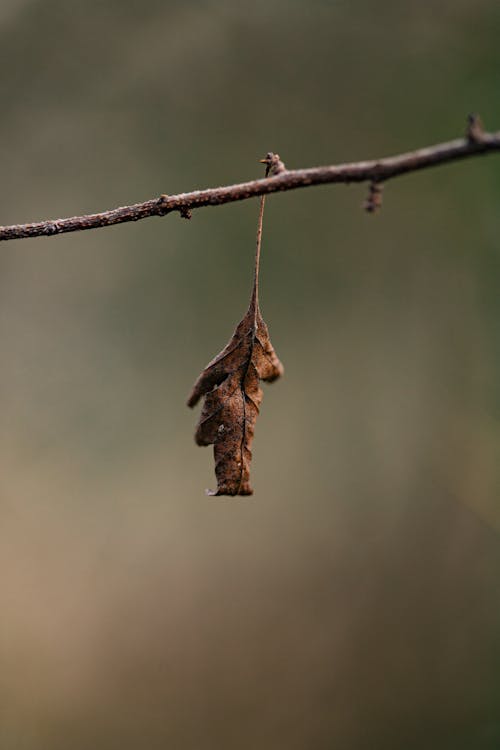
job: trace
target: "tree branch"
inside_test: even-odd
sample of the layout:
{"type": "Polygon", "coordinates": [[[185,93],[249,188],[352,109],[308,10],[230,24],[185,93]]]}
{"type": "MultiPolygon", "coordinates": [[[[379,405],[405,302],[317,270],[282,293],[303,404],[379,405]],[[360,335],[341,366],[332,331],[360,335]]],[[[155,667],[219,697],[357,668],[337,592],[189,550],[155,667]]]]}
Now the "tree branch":
{"type": "Polygon", "coordinates": [[[400,175],[483,154],[500,150],[500,132],[490,133],[484,131],[479,117],[470,114],[465,138],[458,139],[387,158],[337,165],[287,170],[277,155],[270,153],[263,161],[268,164],[269,177],[228,186],[195,191],[169,196],[165,195],[143,202],[94,214],[25,224],[0,226],[0,241],[52,235],[97,228],[164,215],[176,211],[186,218],[190,218],[192,209],[225,204],[271,193],[322,184],[364,182],[370,182],[370,194],[365,204],[367,211],[374,211],[381,203],[380,184],[400,175]]]}

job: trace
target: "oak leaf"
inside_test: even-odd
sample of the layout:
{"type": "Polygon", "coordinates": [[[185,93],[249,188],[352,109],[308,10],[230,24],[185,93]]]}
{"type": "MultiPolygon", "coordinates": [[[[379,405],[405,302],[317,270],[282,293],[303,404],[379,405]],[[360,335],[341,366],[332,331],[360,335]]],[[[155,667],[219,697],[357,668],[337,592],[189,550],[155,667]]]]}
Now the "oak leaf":
{"type": "Polygon", "coordinates": [[[250,476],[251,449],[255,424],[263,394],[260,385],[260,379],[271,383],[283,374],[283,367],[272,346],[267,327],[261,315],[254,286],[254,292],[247,312],[227,345],[205,368],[196,382],[188,400],[188,406],[193,407],[203,395],[205,400],[195,435],[196,444],[203,446],[213,444],[217,485],[217,491],[206,491],[211,495],[251,495],[250,476]]]}
{"type": "MultiPolygon", "coordinates": [[[[263,395],[260,386],[260,380],[272,382],[283,374],[283,367],[272,346],[267,327],[259,310],[258,282],[265,196],[261,196],[257,230],[253,290],[248,311],[238,325],[231,339],[226,346],[205,368],[196,382],[188,399],[188,405],[193,408],[204,395],[205,400],[195,434],[196,444],[203,446],[213,444],[217,485],[216,491],[206,491],[210,495],[252,495],[253,491],[250,485],[250,465],[252,457],[251,449],[255,425],[263,395]]],[[[284,171],[285,167],[278,154],[270,152],[260,162],[266,164],[266,176],[284,171]]]]}

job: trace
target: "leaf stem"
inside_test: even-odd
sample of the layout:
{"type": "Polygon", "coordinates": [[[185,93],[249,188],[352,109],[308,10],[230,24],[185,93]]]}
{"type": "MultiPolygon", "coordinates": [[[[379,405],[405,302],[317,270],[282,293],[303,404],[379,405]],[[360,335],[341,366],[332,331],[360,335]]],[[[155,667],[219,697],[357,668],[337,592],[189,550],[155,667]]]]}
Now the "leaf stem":
{"type": "Polygon", "coordinates": [[[254,271],[254,279],[252,297],[252,303],[254,303],[256,312],[259,308],[258,288],[259,282],[260,259],[261,249],[264,211],[265,205],[265,197],[263,194],[260,199],[260,204],[257,229],[255,260],[254,271]]]}

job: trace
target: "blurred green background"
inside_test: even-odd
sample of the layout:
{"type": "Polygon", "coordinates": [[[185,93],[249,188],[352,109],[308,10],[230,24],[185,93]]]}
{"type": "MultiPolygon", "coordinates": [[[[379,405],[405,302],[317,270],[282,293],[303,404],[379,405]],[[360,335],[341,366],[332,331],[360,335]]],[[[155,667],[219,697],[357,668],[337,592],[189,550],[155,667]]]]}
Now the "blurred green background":
{"type": "MultiPolygon", "coordinates": [[[[500,159],[493,155],[401,178],[386,187],[382,213],[372,218],[361,211],[366,187],[327,186],[272,196],[266,205],[260,302],[286,377],[266,390],[254,444],[253,499],[205,498],[204,487],[214,487],[212,451],[193,445],[197,416],[184,403],[198,372],[224,345],[248,306],[258,201],[199,210],[188,223],[176,215],[80,234],[4,243],[0,249],[1,428],[0,619],[0,746],[1,750],[264,749],[500,748],[500,330],[500,159]]],[[[480,112],[487,127],[500,129],[500,4],[495,0],[363,0],[149,1],[2,0],[0,7],[1,153],[0,224],[89,213],[169,193],[241,181],[263,174],[257,159],[273,149],[292,167],[379,157],[460,136],[468,111],[480,112]]]]}

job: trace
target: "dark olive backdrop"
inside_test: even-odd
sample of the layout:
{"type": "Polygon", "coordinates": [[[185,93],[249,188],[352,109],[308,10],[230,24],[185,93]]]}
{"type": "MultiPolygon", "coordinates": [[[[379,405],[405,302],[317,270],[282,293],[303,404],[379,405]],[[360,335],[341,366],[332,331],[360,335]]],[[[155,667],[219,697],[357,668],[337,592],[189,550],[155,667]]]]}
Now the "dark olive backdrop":
{"type": "MultiPolygon", "coordinates": [[[[248,499],[207,499],[202,492],[214,484],[211,449],[196,448],[192,436],[197,417],[184,404],[199,369],[224,345],[248,303],[258,202],[198,210],[190,223],[175,216],[73,235],[0,245],[1,443],[0,588],[0,746],[9,750],[200,750],[275,750],[499,748],[500,744],[499,280],[500,158],[492,156],[406,177],[386,186],[383,212],[374,218],[361,212],[365,187],[330,186],[274,196],[267,203],[262,264],[262,308],[287,376],[266,390],[256,436],[252,474],[256,495],[248,499]]],[[[250,179],[263,173],[257,159],[276,150],[291,167],[383,156],[457,136],[464,130],[466,113],[479,110],[490,129],[500,128],[500,6],[496,0],[356,0],[137,2],[129,0],[3,0],[0,11],[1,152],[0,224],[93,212],[169,193],[250,179]]]]}

